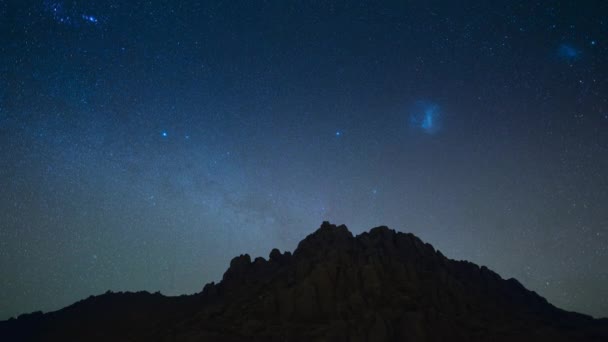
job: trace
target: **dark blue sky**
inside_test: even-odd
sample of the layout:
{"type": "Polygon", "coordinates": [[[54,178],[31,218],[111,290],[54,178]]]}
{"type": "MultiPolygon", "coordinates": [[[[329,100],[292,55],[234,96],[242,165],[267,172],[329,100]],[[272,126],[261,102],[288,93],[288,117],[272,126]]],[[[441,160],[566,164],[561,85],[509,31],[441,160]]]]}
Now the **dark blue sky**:
{"type": "Polygon", "coordinates": [[[418,235],[451,258],[466,259],[491,268],[506,278],[514,277],[561,308],[608,317],[608,85],[608,3],[601,1],[398,1],[394,2],[336,1],[111,1],[0,0],[0,319],[35,310],[53,310],[106,290],[150,290],[172,295],[199,291],[205,283],[219,280],[233,256],[244,253],[265,257],[274,246],[289,251],[324,220],[347,225],[355,234],[381,224],[418,235]]]}

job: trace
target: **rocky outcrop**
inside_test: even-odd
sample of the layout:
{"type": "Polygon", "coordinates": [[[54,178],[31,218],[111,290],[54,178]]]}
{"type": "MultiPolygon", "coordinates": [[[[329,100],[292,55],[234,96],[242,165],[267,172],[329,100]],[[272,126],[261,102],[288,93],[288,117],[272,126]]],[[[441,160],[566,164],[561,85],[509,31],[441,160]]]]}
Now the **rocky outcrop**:
{"type": "MultiPolygon", "coordinates": [[[[160,296],[150,300],[156,307],[147,306],[148,316],[129,315],[137,329],[124,329],[124,324],[108,322],[102,338],[119,340],[126,335],[129,340],[164,341],[489,341],[608,341],[608,324],[604,321],[557,309],[537,294],[527,290],[515,279],[504,280],[491,270],[465,261],[449,260],[439,252],[413,235],[396,232],[386,227],[378,227],[355,237],[344,227],[324,222],[318,230],[301,241],[293,254],[273,249],[267,259],[242,255],[233,259],[221,282],[207,284],[199,294],[188,297],[169,298],[160,296]],[[112,334],[119,327],[122,335],[112,334]],[[162,313],[154,310],[170,310],[162,313]]],[[[36,336],[45,340],[65,340],[66,333],[56,327],[65,326],[68,331],[76,313],[94,323],[96,317],[121,308],[118,304],[111,309],[101,303],[110,298],[98,298],[94,304],[85,301],[68,310],[0,324],[0,334],[9,334],[13,337],[25,327],[38,332],[36,336]]],[[[97,336],[82,331],[77,339],[94,341],[97,336]]],[[[129,308],[137,311],[138,305],[129,308]]]]}

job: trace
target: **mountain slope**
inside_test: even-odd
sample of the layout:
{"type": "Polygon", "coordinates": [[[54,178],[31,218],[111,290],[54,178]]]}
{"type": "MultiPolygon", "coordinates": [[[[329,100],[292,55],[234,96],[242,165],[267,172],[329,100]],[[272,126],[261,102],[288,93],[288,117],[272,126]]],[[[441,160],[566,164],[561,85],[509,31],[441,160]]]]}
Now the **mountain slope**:
{"type": "Polygon", "coordinates": [[[5,336],[12,340],[103,341],[354,341],[608,341],[608,322],[557,309],[535,293],[527,290],[515,279],[504,280],[491,270],[467,262],[450,260],[411,234],[398,233],[385,227],[379,227],[355,237],[343,226],[336,226],[325,222],[318,230],[301,241],[293,254],[272,250],[268,260],[241,255],[232,260],[220,283],[207,284],[201,293],[192,296],[170,297],[147,293],[125,294],[108,294],[87,299],[54,313],[31,315],[0,323],[0,337],[5,336]]]}

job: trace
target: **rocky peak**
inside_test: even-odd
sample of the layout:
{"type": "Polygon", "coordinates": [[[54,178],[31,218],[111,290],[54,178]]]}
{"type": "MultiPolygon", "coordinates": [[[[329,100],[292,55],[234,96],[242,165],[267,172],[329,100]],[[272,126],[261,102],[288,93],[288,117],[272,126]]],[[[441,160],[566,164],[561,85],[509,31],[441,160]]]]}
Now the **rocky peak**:
{"type": "Polygon", "coordinates": [[[337,226],[326,221],[325,220],[316,231],[308,236],[298,244],[298,246],[294,252],[294,257],[301,258],[312,257],[325,254],[330,250],[347,249],[352,248],[355,241],[352,234],[345,225],[341,225],[337,226]]]}
{"type": "Polygon", "coordinates": [[[127,296],[104,295],[98,299],[91,299],[61,312],[20,318],[0,325],[0,338],[22,336],[24,332],[33,331],[42,338],[30,340],[95,340],[90,331],[103,331],[97,341],[116,340],[128,335],[134,341],[163,340],[264,341],[470,341],[608,341],[608,322],[557,309],[535,293],[526,289],[514,279],[505,280],[486,267],[463,261],[450,260],[412,234],[397,232],[382,225],[354,237],[345,226],[324,222],[319,228],[300,242],[293,255],[274,249],[270,252],[268,260],[243,254],[233,259],[221,282],[207,284],[201,293],[190,297],[171,298],[159,295],[127,296]]]}

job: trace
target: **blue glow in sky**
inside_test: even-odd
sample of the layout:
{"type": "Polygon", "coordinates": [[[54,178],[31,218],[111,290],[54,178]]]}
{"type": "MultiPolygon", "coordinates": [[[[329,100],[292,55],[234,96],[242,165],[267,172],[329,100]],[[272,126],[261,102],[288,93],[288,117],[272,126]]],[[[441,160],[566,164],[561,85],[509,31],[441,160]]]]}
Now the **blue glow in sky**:
{"type": "Polygon", "coordinates": [[[438,132],[441,127],[440,122],[440,117],[441,111],[439,105],[435,103],[426,101],[420,101],[415,104],[414,108],[411,113],[410,118],[410,124],[415,128],[419,129],[428,134],[434,134],[438,132]]]}
{"type": "Polygon", "coordinates": [[[561,58],[565,58],[566,59],[571,60],[579,58],[582,52],[580,50],[573,46],[569,44],[561,44],[558,49],[558,54],[561,58]]]}

